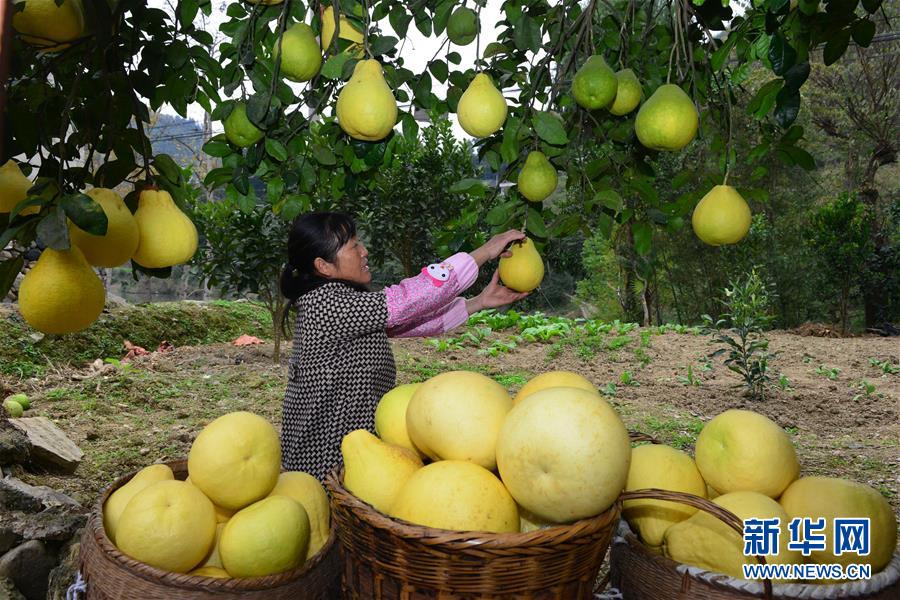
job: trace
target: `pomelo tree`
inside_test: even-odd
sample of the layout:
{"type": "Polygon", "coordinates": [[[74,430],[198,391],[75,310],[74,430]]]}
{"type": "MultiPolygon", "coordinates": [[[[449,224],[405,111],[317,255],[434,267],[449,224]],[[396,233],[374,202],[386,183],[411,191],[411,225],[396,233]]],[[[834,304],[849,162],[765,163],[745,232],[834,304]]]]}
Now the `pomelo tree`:
{"type": "MultiPolygon", "coordinates": [[[[506,100],[508,112],[500,130],[474,141],[479,157],[503,178],[514,182],[530,151],[541,151],[563,176],[568,194],[578,199],[581,210],[560,217],[539,202],[527,202],[513,186],[504,196],[474,177],[457,181],[448,190],[472,200],[449,240],[449,250],[464,248],[481,233],[473,226],[482,215],[495,228],[522,227],[540,243],[578,231],[616,232],[632,277],[646,282],[655,230],[680,231],[701,195],[728,177],[746,197],[765,201],[765,191],[754,187],[767,175],[760,162],[773,154],[786,163],[814,169],[814,159],[803,148],[803,129],[794,125],[813,53],[821,49],[826,65],[835,62],[851,43],[870,44],[881,0],[756,0],[751,3],[704,0],[496,0],[501,13],[496,40],[484,39],[485,22],[473,28],[467,20],[454,23],[456,41],[475,45],[477,60],[469,66],[448,36],[448,22],[459,8],[472,9],[479,20],[489,0],[334,0],[327,2],[287,0],[279,4],[229,3],[220,30],[226,40],[215,46],[213,34],[200,27],[212,4],[198,0],[174,1],[171,14],[138,0],[83,0],[83,34],[51,53],[34,46],[34,34],[14,36],[6,107],[8,122],[0,163],[14,156],[38,185],[8,213],[0,216],[0,249],[14,239],[23,248],[37,240],[49,248],[68,248],[67,217],[88,231],[103,232],[107,222],[97,204],[81,192],[88,186],[142,188],[151,183],[171,192],[176,201],[186,201],[190,184],[168,155],[154,155],[145,127],[151,110],[166,104],[183,116],[194,101],[223,122],[237,109],[247,111],[238,144],[223,135],[212,137],[203,149],[222,163],[206,175],[205,186],[224,189],[224,201],[237,210],[252,211],[257,202],[249,179],[262,178],[273,213],[286,219],[311,208],[339,206],[378,187],[380,175],[396,165],[398,144],[419,135],[416,111],[453,119],[461,98],[477,74],[487,74],[506,100]],[[700,115],[700,132],[714,152],[651,150],[635,136],[635,111],[619,117],[605,109],[587,110],[574,102],[570,84],[581,66],[596,54],[615,70],[631,69],[640,83],[645,102],[663,84],[676,85],[690,97],[700,115]],[[386,82],[399,105],[397,125],[385,138],[366,142],[346,135],[334,115],[339,93],[363,59],[379,60],[386,82]],[[330,29],[320,70],[306,84],[288,85],[276,47],[283,33],[296,23],[306,23],[318,34],[330,29]],[[748,104],[753,130],[732,131],[735,99],[746,94],[750,70],[761,65],[769,73],[748,104]],[[413,69],[405,42],[413,30],[433,41],[434,53],[423,69],[413,69]],[[738,155],[736,137],[749,141],[750,152],[738,155]],[[342,19],[322,19],[329,9],[342,19]]],[[[5,294],[23,263],[19,255],[0,265],[0,296],[5,294]]],[[[17,1],[18,11],[41,0],[17,1]]]]}

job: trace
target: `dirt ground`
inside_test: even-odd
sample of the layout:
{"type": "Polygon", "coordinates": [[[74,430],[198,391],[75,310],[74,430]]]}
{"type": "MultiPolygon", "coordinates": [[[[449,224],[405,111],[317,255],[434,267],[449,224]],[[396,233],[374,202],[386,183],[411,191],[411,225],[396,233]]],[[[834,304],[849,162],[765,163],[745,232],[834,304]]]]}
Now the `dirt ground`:
{"type": "MultiPolygon", "coordinates": [[[[563,368],[581,373],[607,393],[629,429],[654,435],[662,441],[690,450],[704,422],[728,408],[747,408],[766,414],[789,431],[797,447],[804,473],[848,477],[880,490],[900,515],[900,374],[900,340],[880,337],[828,338],[769,332],[770,350],[779,352],[770,365],[775,379],[765,400],[751,400],[742,394],[739,377],[723,366],[720,358],[706,359],[712,349],[707,336],[673,333],[644,335],[637,329],[631,342],[616,350],[601,350],[589,357],[568,346],[560,348],[548,343],[527,343],[496,357],[479,354],[475,347],[440,352],[423,340],[394,340],[399,383],[417,381],[447,370],[474,369],[496,378],[513,392],[534,374],[563,368]],[[691,365],[694,385],[687,374],[691,365]]],[[[205,346],[175,348],[174,352],[140,357],[130,366],[55,370],[40,379],[6,383],[27,392],[33,399],[32,415],[45,415],[55,422],[85,451],[84,461],[72,477],[19,471],[15,474],[32,483],[51,485],[90,505],[115,477],[158,461],[185,457],[195,435],[210,419],[233,410],[253,410],[279,423],[290,348],[283,348],[282,365],[272,364],[272,344],[244,347],[213,343],[205,346]]]]}

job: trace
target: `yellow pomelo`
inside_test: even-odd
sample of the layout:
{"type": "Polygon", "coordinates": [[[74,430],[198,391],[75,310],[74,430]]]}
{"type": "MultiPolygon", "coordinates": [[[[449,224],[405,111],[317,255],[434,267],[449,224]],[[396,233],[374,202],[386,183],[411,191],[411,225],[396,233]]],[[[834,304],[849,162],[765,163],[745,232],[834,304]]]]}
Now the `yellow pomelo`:
{"type": "Polygon", "coordinates": [[[219,553],[219,544],[226,522],[219,522],[216,526],[214,541],[209,552],[202,565],[202,567],[208,567],[223,568],[223,567],[219,553]]]}
{"type": "Polygon", "coordinates": [[[518,532],[520,525],[516,504],[500,480],[487,469],[467,461],[453,460],[444,460],[427,465],[412,475],[400,491],[389,513],[393,517],[424,526],[459,531],[518,532]]]}
{"type": "MultiPolygon", "coordinates": [[[[758,563],[755,557],[743,555],[744,541],[738,533],[719,519],[703,511],[697,511],[693,516],[670,527],[665,533],[663,543],[664,554],[676,561],[743,579],[742,565],[758,563]]],[[[713,502],[735,514],[740,520],[777,518],[781,521],[777,556],[765,556],[767,563],[778,564],[791,564],[804,562],[800,552],[788,550],[789,537],[787,527],[788,515],[776,501],[762,494],[754,492],[732,492],[718,497],[713,502]]]]}
{"type": "MultiPolygon", "coordinates": [[[[692,494],[706,498],[706,485],[692,458],[682,451],[664,445],[648,444],[633,449],[625,491],[653,488],[692,494]]],[[[664,532],[672,525],[688,518],[695,513],[697,509],[680,503],[646,499],[625,501],[622,515],[645,544],[652,546],[661,546],[664,532]]]]}
{"type": "Polygon", "coordinates": [[[526,238],[522,241],[511,244],[509,250],[512,256],[500,258],[498,267],[499,277],[504,286],[519,292],[530,292],[537,288],[542,282],[545,272],[543,261],[531,238],[526,238]]]}
{"type": "Polygon", "coordinates": [[[542,152],[532,150],[528,155],[525,163],[517,179],[517,186],[521,194],[528,200],[532,202],[541,202],[555,191],[558,181],[556,169],[542,152]]]}
{"type": "Polygon", "coordinates": [[[248,119],[246,105],[242,102],[237,102],[223,123],[224,132],[228,140],[236,146],[243,148],[251,146],[255,144],[265,136],[264,132],[248,119]]]}
{"type": "MultiPolygon", "coordinates": [[[[10,159],[0,167],[0,213],[10,213],[19,202],[26,199],[28,190],[32,187],[32,182],[24,175],[16,162],[10,159]]],[[[24,215],[37,213],[39,209],[38,205],[23,209],[19,214],[24,215]]]]}
{"type": "Polygon", "coordinates": [[[84,17],[81,4],[75,0],[64,0],[59,7],[54,0],[27,0],[23,11],[12,11],[12,21],[13,27],[27,43],[49,50],[60,50],[68,47],[68,43],[77,39],[84,34],[84,17]]]}
{"type": "Polygon", "coordinates": [[[304,562],[309,544],[310,526],[306,511],[300,503],[285,496],[278,495],[263,499],[241,510],[226,524],[219,543],[219,554],[225,570],[233,577],[257,577],[276,574],[291,570],[304,562]]]}
{"type": "Polygon", "coordinates": [[[891,560],[897,546],[897,521],[892,507],[878,491],[869,486],[845,479],[816,476],[809,476],[797,480],[786,489],[779,500],[790,519],[797,518],[825,519],[826,551],[813,550],[805,562],[852,564],[870,564],[874,573],[884,568],[891,560]],[[839,556],[834,556],[834,522],[835,518],[870,518],[870,552],[868,556],[860,556],[854,553],[843,553],[839,556]]]}
{"type": "Polygon", "coordinates": [[[698,437],[695,448],[695,458],[698,469],[706,482],[722,494],[738,491],[754,491],[776,499],[788,485],[798,477],[800,468],[795,449],[788,435],[771,419],[754,411],[732,409],[718,415],[705,425],[698,437]]]}
{"type": "Polygon", "coordinates": [[[624,69],[615,73],[618,83],[615,99],[610,103],[608,109],[612,115],[621,116],[631,113],[639,104],[642,94],[641,84],[634,73],[631,69],[624,69]]]}
{"type": "Polygon", "coordinates": [[[45,333],[58,334],[72,333],[84,329],[93,323],[102,312],[105,302],[105,290],[103,284],[77,247],[73,246],[68,250],[59,251],[48,247],[44,249],[34,267],[25,276],[20,285],[18,301],[21,315],[30,326],[45,333]]]}
{"type": "Polygon", "coordinates": [[[624,489],[629,469],[631,449],[628,433],[619,417],[606,401],[596,393],[578,388],[554,387],[535,392],[517,403],[506,417],[499,434],[496,449],[497,463],[501,479],[518,504],[542,519],[558,523],[569,522],[599,514],[609,508],[624,489]]]}
{"type": "Polygon", "coordinates": [[[341,450],[345,472],[343,482],[346,488],[356,496],[382,512],[387,512],[403,485],[423,464],[417,453],[407,448],[385,443],[366,430],[359,429],[350,432],[342,439],[341,450]]]}
{"type": "Polygon", "coordinates": [[[692,226],[695,233],[702,241],[710,245],[717,246],[736,243],[742,240],[748,232],[751,224],[751,212],[749,206],[735,188],[725,185],[717,185],[710,190],[700,201],[694,209],[692,217],[692,226]]]}
{"type": "Polygon", "coordinates": [[[469,371],[450,371],[435,376],[422,383],[410,400],[406,414],[408,433],[415,446],[434,460],[467,460],[490,470],[496,469],[496,448],[497,436],[507,414],[512,407],[512,402],[505,388],[487,376],[469,371]]]}
{"type": "Polygon", "coordinates": [[[210,566],[204,566],[189,572],[189,575],[204,577],[228,579],[230,577],[226,571],[220,567],[210,566]]]}
{"type": "Polygon", "coordinates": [[[506,100],[494,85],[490,77],[484,73],[478,73],[460,98],[457,108],[457,113],[459,124],[468,134],[478,138],[491,135],[500,129],[506,120],[508,110],[506,100]]]}
{"type": "Polygon", "coordinates": [[[608,105],[615,100],[618,84],[618,80],[615,73],[607,64],[602,55],[593,55],[579,68],[572,81],[572,93],[575,100],[579,105],[590,110],[598,109],[608,105]]]}
{"type": "Polygon", "coordinates": [[[214,506],[216,513],[216,517],[217,523],[223,523],[228,521],[232,517],[236,510],[227,509],[217,505],[214,506]]]}
{"type": "Polygon", "coordinates": [[[336,112],[339,124],[344,131],[353,138],[368,141],[378,141],[390,134],[396,122],[398,112],[397,104],[392,91],[384,79],[381,64],[376,60],[366,60],[358,62],[350,79],[340,91],[336,105],[336,112]]]}
{"type": "Polygon", "coordinates": [[[174,480],[174,474],[169,466],[162,464],[155,464],[140,470],[124,485],[111,494],[104,504],[102,511],[103,523],[105,531],[110,540],[115,544],[117,526],[122,513],[129,502],[138,492],[155,483],[166,480],[174,480]]]}
{"type": "Polygon", "coordinates": [[[635,132],[639,140],[645,147],[657,150],[680,150],[693,140],[699,128],[699,115],[690,97],[676,84],[664,84],[658,88],[639,110],[635,122],[635,132]]]}
{"type": "Polygon", "coordinates": [[[129,261],[134,254],[139,244],[139,228],[136,220],[122,199],[115,191],[105,188],[94,188],[84,193],[100,205],[107,218],[107,232],[103,235],[94,235],[86,232],[69,220],[69,229],[71,242],[79,247],[91,265],[110,268],[119,266],[129,261]]]}
{"type": "Polygon", "coordinates": [[[197,487],[217,505],[232,510],[240,509],[266,496],[275,487],[280,471],[280,444],[278,434],[273,426],[263,417],[249,412],[240,411],[227,414],[214,420],[203,429],[194,441],[189,452],[188,467],[192,484],[197,487]]]}
{"type": "Polygon", "coordinates": [[[134,215],[139,231],[139,243],[132,257],[140,265],[150,268],[163,268],[185,263],[194,256],[198,245],[198,232],[192,221],[177,206],[169,193],[163,190],[146,189],[140,193],[137,210],[134,215]]]}
{"type": "Polygon", "coordinates": [[[275,486],[268,496],[282,495],[289,497],[302,504],[307,514],[310,524],[310,540],[307,556],[312,557],[326,544],[330,534],[330,509],[328,497],[321,483],[313,476],[306,472],[281,472],[275,486]]]}
{"type": "MultiPolygon", "coordinates": [[[[345,16],[341,15],[340,20],[340,26],[339,39],[344,39],[355,43],[348,48],[346,52],[353,52],[356,58],[362,58],[364,54],[364,50],[362,46],[364,39],[363,33],[354,27],[345,16]]],[[[324,9],[322,17],[321,45],[323,50],[327,50],[331,43],[334,33],[335,28],[334,11],[333,6],[329,5],[324,9]]]]}
{"type": "Polygon", "coordinates": [[[534,377],[530,380],[519,390],[514,399],[514,403],[518,403],[526,397],[538,391],[549,388],[556,387],[571,387],[578,388],[598,393],[595,387],[588,379],[574,372],[558,370],[543,373],[534,377]]]}
{"type": "Polygon", "coordinates": [[[413,394],[419,387],[420,383],[398,385],[385,394],[377,405],[375,413],[375,430],[379,437],[385,442],[407,448],[423,455],[415,446],[409,436],[406,424],[406,411],[413,394]]]}
{"type": "Polygon", "coordinates": [[[116,533],[116,544],[122,552],[138,560],[167,571],[186,573],[203,561],[214,542],[216,525],[214,508],[211,501],[193,485],[177,480],[156,482],[137,493],[126,506],[120,517],[116,533]]]}
{"type": "Polygon", "coordinates": [[[280,71],[289,80],[297,82],[304,82],[309,80],[317,74],[320,68],[322,60],[321,50],[311,27],[304,23],[296,23],[286,30],[283,34],[280,45],[276,43],[274,47],[273,57],[277,58],[280,52],[283,52],[280,71]]]}

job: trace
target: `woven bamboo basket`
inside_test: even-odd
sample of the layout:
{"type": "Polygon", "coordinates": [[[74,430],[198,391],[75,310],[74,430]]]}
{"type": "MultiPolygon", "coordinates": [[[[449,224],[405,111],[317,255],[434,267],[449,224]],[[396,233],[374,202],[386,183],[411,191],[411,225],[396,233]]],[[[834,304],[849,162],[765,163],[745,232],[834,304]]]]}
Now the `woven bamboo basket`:
{"type": "MultiPolygon", "coordinates": [[[[102,524],[102,506],[110,494],[126,483],[135,473],[131,473],[118,479],[104,491],[94,508],[82,535],[80,551],[80,566],[86,584],[88,600],[210,600],[217,599],[314,600],[332,600],[340,597],[340,566],[335,527],[333,523],[329,540],[316,555],[295,570],[271,576],[236,579],[219,579],[167,572],[133,559],[120,552],[107,537],[102,524]]],[[[168,462],[177,479],[184,479],[187,475],[186,460],[168,462]]]]}
{"type": "Polygon", "coordinates": [[[511,533],[459,532],[430,528],[387,517],[346,490],[342,483],[342,473],[332,472],[325,481],[332,497],[332,511],[341,547],[344,599],[353,600],[459,600],[513,598],[519,600],[581,600],[593,597],[595,580],[606,555],[611,536],[619,518],[620,506],[617,502],[603,514],[564,526],[550,527],[527,533],[511,533]]]}
{"type": "MultiPolygon", "coordinates": [[[[623,520],[613,542],[610,554],[610,578],[612,586],[618,590],[625,600],[748,600],[758,598],[781,600],[900,600],[900,555],[895,555],[889,566],[868,580],[829,585],[792,583],[788,584],[748,581],[678,563],[652,551],[640,541],[623,520]]],[[[677,501],[706,511],[721,519],[737,531],[742,532],[742,522],[729,511],[707,500],[692,495],[660,490],[641,490],[623,494],[620,500],[646,498],[677,501]]]]}

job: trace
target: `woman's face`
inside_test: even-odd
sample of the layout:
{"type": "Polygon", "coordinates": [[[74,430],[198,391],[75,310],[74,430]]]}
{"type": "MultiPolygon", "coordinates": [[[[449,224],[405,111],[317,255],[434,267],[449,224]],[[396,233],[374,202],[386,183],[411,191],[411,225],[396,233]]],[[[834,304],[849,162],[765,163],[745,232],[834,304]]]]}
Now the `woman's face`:
{"type": "Polygon", "coordinates": [[[368,252],[364,245],[355,236],[340,248],[333,263],[328,263],[331,273],[325,273],[329,278],[345,280],[364,285],[369,284],[372,280],[367,260],[368,252]]]}

